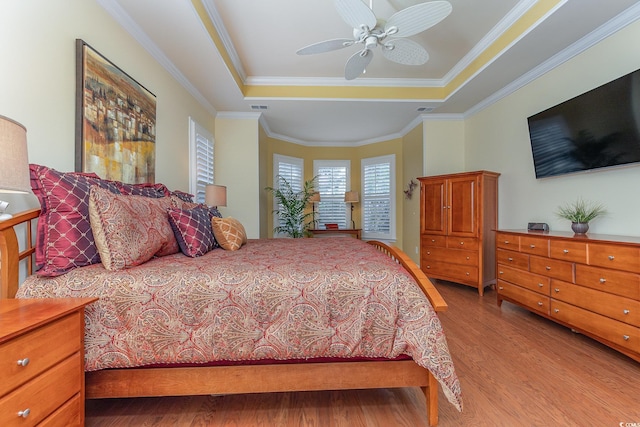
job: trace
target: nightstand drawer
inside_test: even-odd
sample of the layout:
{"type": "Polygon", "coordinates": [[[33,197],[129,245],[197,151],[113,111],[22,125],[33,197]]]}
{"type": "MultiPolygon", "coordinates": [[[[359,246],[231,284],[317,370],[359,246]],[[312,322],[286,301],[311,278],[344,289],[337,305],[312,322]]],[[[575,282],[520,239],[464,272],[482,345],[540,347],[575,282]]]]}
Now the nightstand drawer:
{"type": "Polygon", "coordinates": [[[2,372],[2,381],[0,381],[0,396],[10,391],[29,380],[71,354],[80,350],[81,339],[69,339],[69,337],[81,337],[84,332],[80,330],[82,313],[75,312],[61,319],[18,337],[0,346],[0,372],[2,372]],[[24,366],[18,364],[19,360],[24,366]]]}
{"type": "Polygon", "coordinates": [[[0,399],[0,425],[5,426],[13,425],[32,426],[37,424],[75,395],[81,391],[80,386],[82,382],[81,376],[83,373],[80,368],[83,363],[79,352],[38,376],[12,392],[0,399]],[[28,417],[19,417],[19,412],[29,410],[28,417]]]}
{"type": "Polygon", "coordinates": [[[83,409],[84,402],[79,392],[73,398],[68,401],[42,422],[37,427],[61,427],[82,426],[81,416],[83,409]]]}

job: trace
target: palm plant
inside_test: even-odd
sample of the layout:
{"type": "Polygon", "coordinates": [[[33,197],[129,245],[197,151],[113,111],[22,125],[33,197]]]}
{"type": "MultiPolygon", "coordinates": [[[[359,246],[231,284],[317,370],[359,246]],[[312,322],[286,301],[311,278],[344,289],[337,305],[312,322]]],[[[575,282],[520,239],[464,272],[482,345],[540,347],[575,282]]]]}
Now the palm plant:
{"type": "Polygon", "coordinates": [[[295,238],[305,237],[315,221],[314,214],[306,209],[309,203],[310,199],[315,193],[315,182],[317,177],[304,182],[302,189],[297,192],[292,186],[284,177],[278,175],[277,178],[279,184],[277,188],[271,187],[264,188],[271,192],[275,198],[278,207],[272,211],[278,216],[279,224],[272,230],[277,234],[283,234],[295,238]]]}

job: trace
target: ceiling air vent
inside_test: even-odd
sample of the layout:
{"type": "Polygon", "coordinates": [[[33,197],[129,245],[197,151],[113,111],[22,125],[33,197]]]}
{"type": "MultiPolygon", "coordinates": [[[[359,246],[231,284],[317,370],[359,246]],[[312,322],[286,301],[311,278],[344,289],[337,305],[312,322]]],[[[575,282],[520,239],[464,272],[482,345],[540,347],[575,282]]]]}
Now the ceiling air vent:
{"type": "Polygon", "coordinates": [[[421,107],[417,108],[417,111],[420,112],[428,113],[433,111],[434,109],[434,107],[421,107]]]}
{"type": "Polygon", "coordinates": [[[268,106],[264,105],[251,105],[251,109],[254,110],[267,110],[268,108],[268,106]]]}

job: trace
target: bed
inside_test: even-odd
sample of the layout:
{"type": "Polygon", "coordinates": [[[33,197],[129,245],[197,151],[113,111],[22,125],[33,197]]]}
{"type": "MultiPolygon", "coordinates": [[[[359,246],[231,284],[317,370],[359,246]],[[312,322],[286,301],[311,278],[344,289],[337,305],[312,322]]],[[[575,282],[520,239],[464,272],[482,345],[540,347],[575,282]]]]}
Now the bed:
{"type": "Polygon", "coordinates": [[[34,229],[43,212],[34,208],[0,224],[0,262],[1,298],[98,297],[99,301],[87,307],[85,317],[85,366],[86,398],[104,398],[404,387],[420,387],[424,392],[430,426],[438,423],[438,383],[451,404],[462,410],[462,399],[459,383],[436,311],[446,310],[446,303],[420,269],[402,252],[383,243],[341,238],[249,240],[237,250],[214,249],[195,258],[176,253],[151,259],[139,265],[110,272],[100,262],[84,266],[50,277],[34,274],[34,229]],[[20,276],[28,275],[19,288],[20,276]]]}

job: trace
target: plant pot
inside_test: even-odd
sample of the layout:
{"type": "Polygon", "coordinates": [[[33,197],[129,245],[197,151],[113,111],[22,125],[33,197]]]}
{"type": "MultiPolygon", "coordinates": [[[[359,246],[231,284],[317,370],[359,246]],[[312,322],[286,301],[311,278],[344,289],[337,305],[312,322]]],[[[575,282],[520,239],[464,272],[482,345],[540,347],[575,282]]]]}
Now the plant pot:
{"type": "Polygon", "coordinates": [[[589,228],[589,224],[587,223],[579,223],[573,222],[571,226],[571,227],[575,234],[586,234],[589,228]]]}

